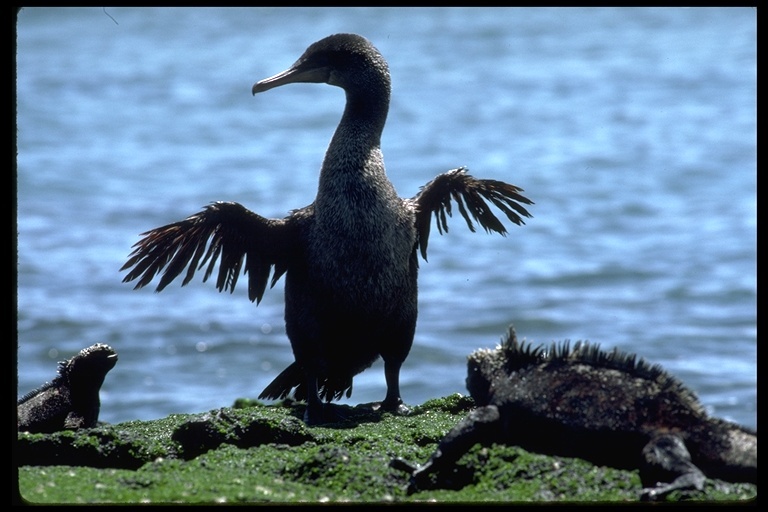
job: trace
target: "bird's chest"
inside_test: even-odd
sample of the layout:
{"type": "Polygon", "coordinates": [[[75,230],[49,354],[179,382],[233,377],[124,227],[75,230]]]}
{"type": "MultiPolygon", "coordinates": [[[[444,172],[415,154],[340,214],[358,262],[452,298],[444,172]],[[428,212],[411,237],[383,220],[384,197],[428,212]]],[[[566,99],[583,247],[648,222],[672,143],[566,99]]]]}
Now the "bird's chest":
{"type": "Polygon", "coordinates": [[[319,285],[331,289],[338,289],[348,296],[356,296],[360,299],[378,296],[384,299],[397,293],[412,280],[410,262],[415,240],[412,213],[405,208],[401,200],[383,196],[380,191],[358,186],[351,186],[340,190],[338,195],[319,198],[316,204],[316,222],[309,246],[308,262],[310,270],[310,278],[319,285]]]}
{"type": "Polygon", "coordinates": [[[313,259],[327,266],[360,270],[375,271],[378,267],[387,268],[406,262],[411,251],[415,240],[412,226],[404,217],[403,213],[390,205],[367,202],[364,206],[347,204],[326,209],[318,218],[312,244],[313,259]]]}

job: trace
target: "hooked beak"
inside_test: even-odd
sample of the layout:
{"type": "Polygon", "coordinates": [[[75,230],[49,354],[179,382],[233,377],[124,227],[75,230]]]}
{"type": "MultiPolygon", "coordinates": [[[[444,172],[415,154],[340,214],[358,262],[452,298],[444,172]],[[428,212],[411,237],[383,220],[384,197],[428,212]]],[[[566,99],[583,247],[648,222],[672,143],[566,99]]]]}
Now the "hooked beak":
{"type": "Polygon", "coordinates": [[[294,66],[282,72],[253,84],[252,91],[253,95],[273,88],[292,83],[323,83],[328,81],[329,73],[329,68],[324,66],[304,69],[300,66],[294,66]]]}

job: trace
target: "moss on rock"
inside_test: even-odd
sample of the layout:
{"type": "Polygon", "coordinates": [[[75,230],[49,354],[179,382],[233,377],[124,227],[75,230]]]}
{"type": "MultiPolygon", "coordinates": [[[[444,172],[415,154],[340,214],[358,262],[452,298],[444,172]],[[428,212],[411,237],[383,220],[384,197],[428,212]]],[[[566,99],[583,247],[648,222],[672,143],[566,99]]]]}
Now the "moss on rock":
{"type": "MultiPolygon", "coordinates": [[[[372,410],[371,406],[338,406],[347,418],[342,423],[309,428],[302,421],[304,405],[291,402],[272,405],[241,399],[234,406],[195,415],[174,415],[154,421],[134,421],[88,429],[44,434],[19,433],[14,460],[18,466],[18,495],[27,503],[299,503],[348,502],[371,503],[408,502],[595,502],[637,502],[641,485],[637,472],[595,466],[583,460],[534,454],[510,445],[474,446],[459,461],[450,475],[441,475],[443,488],[407,494],[408,475],[388,466],[394,456],[418,463],[426,460],[444,434],[462,418],[472,406],[472,400],[457,394],[414,407],[411,415],[403,417],[372,410]]],[[[738,502],[754,500],[757,486],[709,480],[703,492],[675,493],[667,499],[738,502]]]]}

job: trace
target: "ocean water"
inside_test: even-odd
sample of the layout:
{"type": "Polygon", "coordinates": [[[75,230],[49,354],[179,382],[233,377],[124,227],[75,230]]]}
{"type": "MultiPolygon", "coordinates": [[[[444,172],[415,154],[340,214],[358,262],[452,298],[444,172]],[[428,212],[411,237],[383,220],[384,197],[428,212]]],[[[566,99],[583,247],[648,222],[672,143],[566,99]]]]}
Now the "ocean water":
{"type": "MultiPolygon", "coordinates": [[[[530,343],[589,340],[611,350],[614,346],[661,365],[694,390],[712,414],[757,427],[756,193],[756,10],[749,8],[206,8],[93,8],[23,8],[17,21],[17,397],[55,376],[57,362],[98,341],[115,347],[120,359],[103,384],[101,419],[110,423],[208,411],[257,394],[293,359],[284,328],[282,280],[258,306],[248,301],[243,280],[233,294],[217,292],[213,283],[172,284],[160,294],[123,283],[120,269],[141,232],[188,216],[213,200],[236,201],[266,217],[280,217],[313,201],[322,157],[343,109],[343,91],[326,85],[296,84],[251,97],[252,83],[289,67],[310,43],[335,32],[356,32],[369,38],[389,61],[394,91],[382,144],[389,175],[402,197],[411,197],[436,174],[465,164],[475,176],[517,183],[535,203],[525,227],[510,225],[507,237],[469,232],[461,218],[453,218],[447,235],[431,234],[428,262],[421,262],[419,316],[414,346],[402,370],[402,395],[409,405],[465,390],[466,356],[477,348],[495,346],[510,324],[530,343]]],[[[386,388],[379,362],[356,378],[351,404],[382,400],[386,388]]]]}

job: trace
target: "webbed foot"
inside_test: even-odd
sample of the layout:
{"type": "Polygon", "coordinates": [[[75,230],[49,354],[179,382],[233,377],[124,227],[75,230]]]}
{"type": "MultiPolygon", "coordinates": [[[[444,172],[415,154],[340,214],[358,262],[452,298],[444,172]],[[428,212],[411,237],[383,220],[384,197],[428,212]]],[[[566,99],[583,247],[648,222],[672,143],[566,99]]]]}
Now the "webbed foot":
{"type": "Polygon", "coordinates": [[[308,404],[304,414],[304,421],[308,426],[312,426],[344,422],[349,418],[338,409],[331,404],[320,403],[318,404],[308,404]]]}
{"type": "Polygon", "coordinates": [[[398,398],[395,400],[388,400],[386,399],[379,404],[374,404],[373,410],[380,410],[388,412],[401,416],[408,416],[411,412],[410,408],[403,403],[402,399],[398,398]]]}

